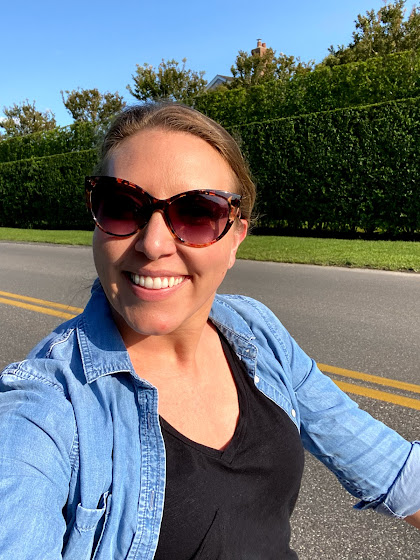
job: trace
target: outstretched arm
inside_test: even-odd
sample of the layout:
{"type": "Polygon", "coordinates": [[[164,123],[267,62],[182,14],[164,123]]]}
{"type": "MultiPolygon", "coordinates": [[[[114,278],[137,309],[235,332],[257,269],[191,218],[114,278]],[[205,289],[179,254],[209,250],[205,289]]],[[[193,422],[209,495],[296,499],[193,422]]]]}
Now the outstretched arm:
{"type": "Polygon", "coordinates": [[[405,521],[418,529],[420,529],[420,510],[415,513],[405,518],[405,521]]]}
{"type": "Polygon", "coordinates": [[[17,560],[34,560],[38,558],[62,559],[63,536],[67,526],[62,512],[67,500],[71,475],[70,454],[75,436],[75,422],[70,404],[56,386],[40,381],[42,372],[37,377],[31,372],[24,371],[24,365],[15,364],[6,369],[0,376],[0,543],[1,557],[17,560]]]}

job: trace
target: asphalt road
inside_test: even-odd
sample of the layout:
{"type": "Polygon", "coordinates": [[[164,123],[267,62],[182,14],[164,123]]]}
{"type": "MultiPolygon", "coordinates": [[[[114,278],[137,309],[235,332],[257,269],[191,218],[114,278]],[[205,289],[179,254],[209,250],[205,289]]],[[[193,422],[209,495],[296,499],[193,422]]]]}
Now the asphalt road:
{"type": "MultiPolygon", "coordinates": [[[[305,350],[318,362],[383,377],[420,385],[419,359],[420,355],[420,275],[360,270],[238,261],[219,291],[246,294],[263,301],[274,311],[305,350]]],[[[407,525],[369,512],[357,512],[351,509],[355,500],[343,491],[333,475],[307,455],[305,473],[301,492],[292,521],[293,528],[292,543],[301,560],[405,559],[420,560],[420,533],[407,525]]],[[[0,243],[0,291],[81,307],[87,302],[91,282],[95,277],[90,248],[23,244],[0,243]]],[[[59,323],[62,319],[0,302],[0,368],[10,362],[22,358],[33,345],[59,323]]],[[[410,439],[420,439],[419,410],[362,396],[352,397],[366,410],[410,439]]],[[[407,396],[407,392],[386,387],[386,391],[407,396]]],[[[420,399],[419,395],[408,393],[409,397],[420,399]]],[[[378,387],[369,383],[363,384],[369,387],[378,387]]]]}

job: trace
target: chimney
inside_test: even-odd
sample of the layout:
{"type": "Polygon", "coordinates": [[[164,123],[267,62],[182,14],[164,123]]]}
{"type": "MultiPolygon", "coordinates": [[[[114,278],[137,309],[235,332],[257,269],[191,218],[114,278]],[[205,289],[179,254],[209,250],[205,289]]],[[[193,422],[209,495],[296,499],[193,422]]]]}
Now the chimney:
{"type": "Polygon", "coordinates": [[[267,50],[266,43],[262,43],[261,40],[262,39],[257,39],[257,47],[251,51],[251,55],[256,56],[262,57],[265,54],[267,50]]]}

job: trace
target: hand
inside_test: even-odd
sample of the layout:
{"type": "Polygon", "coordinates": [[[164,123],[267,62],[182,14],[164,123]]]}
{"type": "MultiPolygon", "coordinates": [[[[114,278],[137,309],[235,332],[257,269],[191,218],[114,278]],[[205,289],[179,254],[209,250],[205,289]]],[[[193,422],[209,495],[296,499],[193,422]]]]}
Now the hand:
{"type": "Polygon", "coordinates": [[[405,520],[405,521],[418,529],[420,529],[420,510],[416,512],[416,513],[406,517],[405,520]]]}

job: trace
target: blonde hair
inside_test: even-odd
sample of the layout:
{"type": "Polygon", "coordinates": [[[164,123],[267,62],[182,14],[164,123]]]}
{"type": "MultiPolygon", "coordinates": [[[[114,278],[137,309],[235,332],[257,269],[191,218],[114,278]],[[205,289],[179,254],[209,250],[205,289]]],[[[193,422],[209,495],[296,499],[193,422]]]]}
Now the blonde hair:
{"type": "Polygon", "coordinates": [[[174,103],[153,103],[141,105],[136,105],[126,108],[116,116],[103,141],[97,172],[100,175],[106,174],[106,170],[109,158],[115,149],[127,138],[143,130],[157,128],[170,131],[189,133],[202,139],[214,148],[230,166],[237,180],[238,194],[242,195],[241,204],[241,216],[250,223],[256,195],[256,190],[247,165],[235,140],[223,127],[201,113],[189,107],[174,103]]]}

